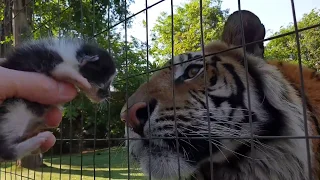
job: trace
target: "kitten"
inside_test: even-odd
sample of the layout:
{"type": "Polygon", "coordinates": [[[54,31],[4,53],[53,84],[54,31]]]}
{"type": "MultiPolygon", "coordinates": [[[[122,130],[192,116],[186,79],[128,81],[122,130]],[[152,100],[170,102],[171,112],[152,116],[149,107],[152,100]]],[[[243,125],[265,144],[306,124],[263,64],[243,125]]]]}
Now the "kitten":
{"type": "MultiPolygon", "coordinates": [[[[116,74],[115,62],[108,52],[91,43],[78,39],[61,38],[63,39],[48,38],[25,43],[17,47],[4,59],[0,60],[0,66],[10,69],[25,71],[42,73],[55,79],[65,81],[73,84],[86,94],[91,101],[98,103],[103,101],[110,95],[109,88],[116,74]]],[[[49,137],[51,132],[48,131],[42,132],[34,136],[33,135],[45,127],[44,123],[44,115],[52,106],[41,104],[18,98],[11,98],[5,100],[0,106],[0,160],[16,160],[28,155],[38,152],[41,144],[49,137]]]]}

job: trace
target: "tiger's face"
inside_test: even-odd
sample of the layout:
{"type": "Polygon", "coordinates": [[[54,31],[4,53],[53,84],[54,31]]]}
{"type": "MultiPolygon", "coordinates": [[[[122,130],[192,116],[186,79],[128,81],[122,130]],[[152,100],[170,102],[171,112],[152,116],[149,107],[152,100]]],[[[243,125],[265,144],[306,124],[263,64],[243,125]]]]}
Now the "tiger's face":
{"type": "Polygon", "coordinates": [[[128,134],[129,138],[133,138],[129,143],[131,156],[139,163],[144,173],[148,174],[157,179],[176,179],[180,176],[185,177],[189,176],[203,164],[211,160],[217,165],[232,161],[238,161],[242,156],[236,157],[237,153],[248,157],[250,153],[250,141],[243,138],[248,138],[252,135],[279,135],[285,131],[285,122],[281,120],[285,114],[277,109],[284,105],[273,98],[275,92],[284,97],[289,90],[284,88],[271,90],[273,86],[280,86],[281,82],[280,74],[264,61],[248,55],[248,75],[249,87],[247,87],[246,71],[242,49],[237,49],[219,54],[218,52],[229,49],[227,45],[221,42],[215,42],[205,47],[204,53],[209,56],[203,57],[202,52],[195,52],[178,55],[173,60],[175,65],[157,72],[132,95],[122,109],[122,118],[130,128],[128,134]],[[250,94],[250,107],[248,101],[248,90],[250,94]],[[251,120],[248,112],[251,107],[251,120]],[[271,92],[262,90],[269,88],[271,92]]]}

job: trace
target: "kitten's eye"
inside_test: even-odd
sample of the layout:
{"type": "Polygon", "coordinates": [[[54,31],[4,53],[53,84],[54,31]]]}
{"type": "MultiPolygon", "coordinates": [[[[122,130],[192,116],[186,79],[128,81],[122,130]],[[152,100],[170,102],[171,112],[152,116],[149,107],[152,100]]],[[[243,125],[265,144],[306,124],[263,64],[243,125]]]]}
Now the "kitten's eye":
{"type": "Polygon", "coordinates": [[[188,73],[188,77],[191,78],[195,77],[198,73],[200,70],[200,68],[198,67],[194,67],[190,69],[189,69],[188,73]]]}

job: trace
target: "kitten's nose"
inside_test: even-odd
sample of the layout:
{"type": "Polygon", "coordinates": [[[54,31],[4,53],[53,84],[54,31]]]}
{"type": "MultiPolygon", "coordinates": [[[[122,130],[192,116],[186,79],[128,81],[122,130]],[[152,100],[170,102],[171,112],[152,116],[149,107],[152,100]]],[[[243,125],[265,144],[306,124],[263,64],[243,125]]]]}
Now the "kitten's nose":
{"type": "Polygon", "coordinates": [[[139,119],[137,115],[137,111],[140,109],[146,108],[147,104],[144,102],[138,102],[127,109],[126,104],[123,108],[120,115],[122,121],[126,122],[127,126],[128,126],[134,129],[132,130],[136,130],[141,129],[139,128],[144,125],[142,123],[139,119]]]}

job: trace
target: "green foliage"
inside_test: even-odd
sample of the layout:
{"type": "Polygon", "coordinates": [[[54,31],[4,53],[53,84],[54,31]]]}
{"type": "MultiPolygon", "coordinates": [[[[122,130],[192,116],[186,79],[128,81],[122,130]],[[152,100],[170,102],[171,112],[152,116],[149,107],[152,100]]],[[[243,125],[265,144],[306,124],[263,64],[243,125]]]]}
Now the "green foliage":
{"type": "MultiPolygon", "coordinates": [[[[54,1],[35,1],[33,21],[34,29],[33,34],[34,38],[38,38],[42,36],[52,35],[56,36],[61,35],[68,35],[79,36],[81,35],[89,38],[93,37],[95,33],[106,31],[109,23],[111,27],[114,24],[124,20],[125,14],[131,14],[126,10],[133,1],[134,0],[127,0],[126,8],[123,0],[112,0],[108,1],[102,0],[90,0],[78,1],[56,0],[54,1]]],[[[130,26],[131,21],[127,22],[130,26]]]]}
{"type": "MultiPolygon", "coordinates": [[[[319,69],[318,64],[320,63],[319,59],[320,55],[320,39],[317,37],[320,37],[320,28],[316,27],[305,31],[299,32],[299,38],[300,42],[302,63],[310,67],[319,69]]],[[[291,34],[286,36],[279,38],[271,40],[267,45],[265,51],[266,58],[271,60],[274,59],[288,61],[298,62],[298,52],[296,40],[296,34],[291,34]]],[[[304,15],[302,19],[298,23],[298,29],[309,27],[315,25],[320,24],[320,10],[314,9],[309,13],[304,15]]],[[[295,25],[291,24],[286,27],[281,29],[273,35],[275,36],[294,31],[294,26],[295,25]]]]}
{"type": "Polygon", "coordinates": [[[6,36],[4,40],[2,41],[0,41],[0,45],[1,44],[11,43],[13,40],[13,35],[9,36],[6,36]]]}
{"type": "Polygon", "coordinates": [[[3,21],[4,19],[4,13],[5,5],[6,4],[2,3],[0,5],[0,21],[3,21]]]}
{"type": "MultiPolygon", "coordinates": [[[[190,0],[181,7],[177,7],[177,12],[173,16],[173,20],[174,28],[173,26],[174,36],[174,55],[175,55],[189,51],[195,51],[201,49],[201,36],[200,13],[200,5],[199,0],[190,0]]],[[[155,25],[152,31],[152,39],[153,43],[150,52],[161,65],[165,60],[170,58],[172,53],[172,16],[162,12],[155,25]]],[[[211,41],[220,37],[226,17],[228,10],[221,10],[221,0],[202,0],[202,14],[203,38],[205,44],[211,41]]]]}

